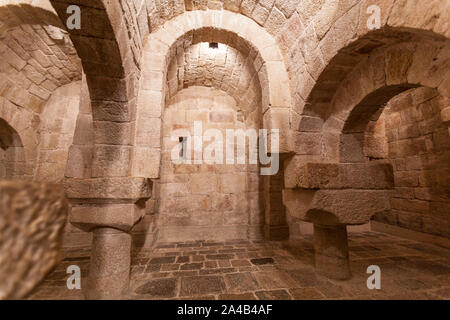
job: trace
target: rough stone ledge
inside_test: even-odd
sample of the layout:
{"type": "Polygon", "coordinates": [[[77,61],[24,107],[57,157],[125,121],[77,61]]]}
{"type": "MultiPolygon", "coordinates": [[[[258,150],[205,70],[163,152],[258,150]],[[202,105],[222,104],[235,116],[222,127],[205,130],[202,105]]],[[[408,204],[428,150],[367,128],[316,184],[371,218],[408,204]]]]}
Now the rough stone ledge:
{"type": "Polygon", "coordinates": [[[354,190],[350,189],[340,190],[317,190],[285,189],[283,192],[283,202],[287,208],[289,214],[292,218],[310,222],[328,225],[337,225],[341,224],[350,225],[355,225],[367,223],[374,214],[385,211],[390,209],[390,190],[354,190]]]}
{"type": "Polygon", "coordinates": [[[71,224],[87,232],[91,231],[95,228],[104,227],[112,228],[127,232],[145,215],[145,205],[140,203],[114,204],[109,203],[107,204],[85,205],[73,205],[70,211],[69,218],[71,224]]]}
{"type": "Polygon", "coordinates": [[[305,163],[293,172],[287,172],[288,179],[286,179],[286,188],[317,189],[390,189],[394,188],[394,178],[392,165],[384,163],[305,163]]]}

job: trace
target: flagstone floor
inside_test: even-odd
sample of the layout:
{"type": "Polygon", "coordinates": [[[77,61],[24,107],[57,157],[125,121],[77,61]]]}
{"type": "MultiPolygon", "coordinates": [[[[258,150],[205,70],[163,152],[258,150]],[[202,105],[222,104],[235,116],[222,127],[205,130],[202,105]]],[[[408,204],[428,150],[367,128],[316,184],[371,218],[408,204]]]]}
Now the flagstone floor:
{"type": "MultiPolygon", "coordinates": [[[[352,278],[346,281],[330,280],[315,274],[313,264],[313,254],[312,237],[287,243],[255,241],[206,242],[202,241],[187,243],[161,243],[153,250],[137,249],[133,251],[130,292],[124,299],[316,299],[450,299],[450,249],[426,243],[420,243],[376,232],[349,233],[349,238],[352,278]],[[366,283],[369,276],[366,272],[369,265],[378,265],[381,270],[381,290],[369,290],[366,283]]],[[[66,284],[67,275],[66,270],[69,265],[79,265],[83,275],[87,275],[89,260],[89,251],[85,249],[66,250],[65,258],[35,291],[29,299],[83,299],[81,290],[68,290],[66,284]]]]}

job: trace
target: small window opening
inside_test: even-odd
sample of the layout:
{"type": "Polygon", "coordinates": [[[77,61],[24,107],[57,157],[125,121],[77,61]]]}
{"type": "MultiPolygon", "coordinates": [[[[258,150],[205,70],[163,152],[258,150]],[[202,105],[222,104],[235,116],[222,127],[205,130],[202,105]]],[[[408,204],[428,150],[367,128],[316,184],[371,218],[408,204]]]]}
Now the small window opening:
{"type": "Polygon", "coordinates": [[[218,43],[216,42],[210,42],[209,44],[209,48],[216,49],[218,48],[218,43]]]}
{"type": "Polygon", "coordinates": [[[187,147],[186,149],[187,141],[187,137],[179,137],[180,149],[180,153],[179,155],[181,160],[186,160],[187,152],[187,147]]]}

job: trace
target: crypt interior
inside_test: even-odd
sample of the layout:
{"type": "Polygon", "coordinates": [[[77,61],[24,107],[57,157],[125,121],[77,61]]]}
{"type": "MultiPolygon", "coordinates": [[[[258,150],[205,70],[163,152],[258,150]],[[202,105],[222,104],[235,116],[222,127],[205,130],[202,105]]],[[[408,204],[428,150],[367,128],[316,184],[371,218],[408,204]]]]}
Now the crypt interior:
{"type": "MultiPolygon", "coordinates": [[[[0,0],[0,299],[408,299],[450,299],[450,0],[383,0],[0,0]],[[267,154],[279,160],[279,169],[272,175],[260,174],[267,163],[217,163],[210,161],[175,163],[171,158],[174,148],[182,149],[196,139],[195,124],[225,135],[229,130],[277,132],[278,146],[268,137],[267,154]],[[379,266],[382,276],[381,290],[367,289],[368,266],[379,266]],[[81,289],[68,289],[69,266],[80,267],[81,289]],[[68,28],[70,5],[80,7],[80,28],[68,28]]],[[[195,149],[186,155],[192,160],[205,150],[195,149]]]]}

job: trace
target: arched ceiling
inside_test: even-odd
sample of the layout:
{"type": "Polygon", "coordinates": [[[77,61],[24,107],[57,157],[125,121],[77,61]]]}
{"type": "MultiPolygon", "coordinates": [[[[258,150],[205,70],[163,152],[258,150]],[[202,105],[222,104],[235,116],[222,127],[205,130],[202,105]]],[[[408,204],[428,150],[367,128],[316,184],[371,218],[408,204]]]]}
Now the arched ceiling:
{"type": "MultiPolygon", "coordinates": [[[[35,112],[40,113],[44,103],[56,88],[81,79],[81,66],[80,61],[66,31],[62,29],[58,17],[52,12],[29,4],[37,1],[22,2],[2,0],[0,4],[0,15],[1,19],[0,34],[0,72],[2,76],[0,80],[0,95],[16,105],[29,108],[35,112]]],[[[48,1],[38,1],[41,5],[46,3],[50,5],[48,1]]]]}
{"type": "Polygon", "coordinates": [[[169,93],[171,97],[179,91],[190,86],[199,86],[212,87],[226,92],[235,99],[238,106],[245,114],[249,114],[261,105],[261,96],[258,75],[253,65],[253,60],[236,49],[223,43],[218,43],[216,48],[211,48],[209,42],[201,42],[179,50],[169,66],[168,77],[169,93]]]}

